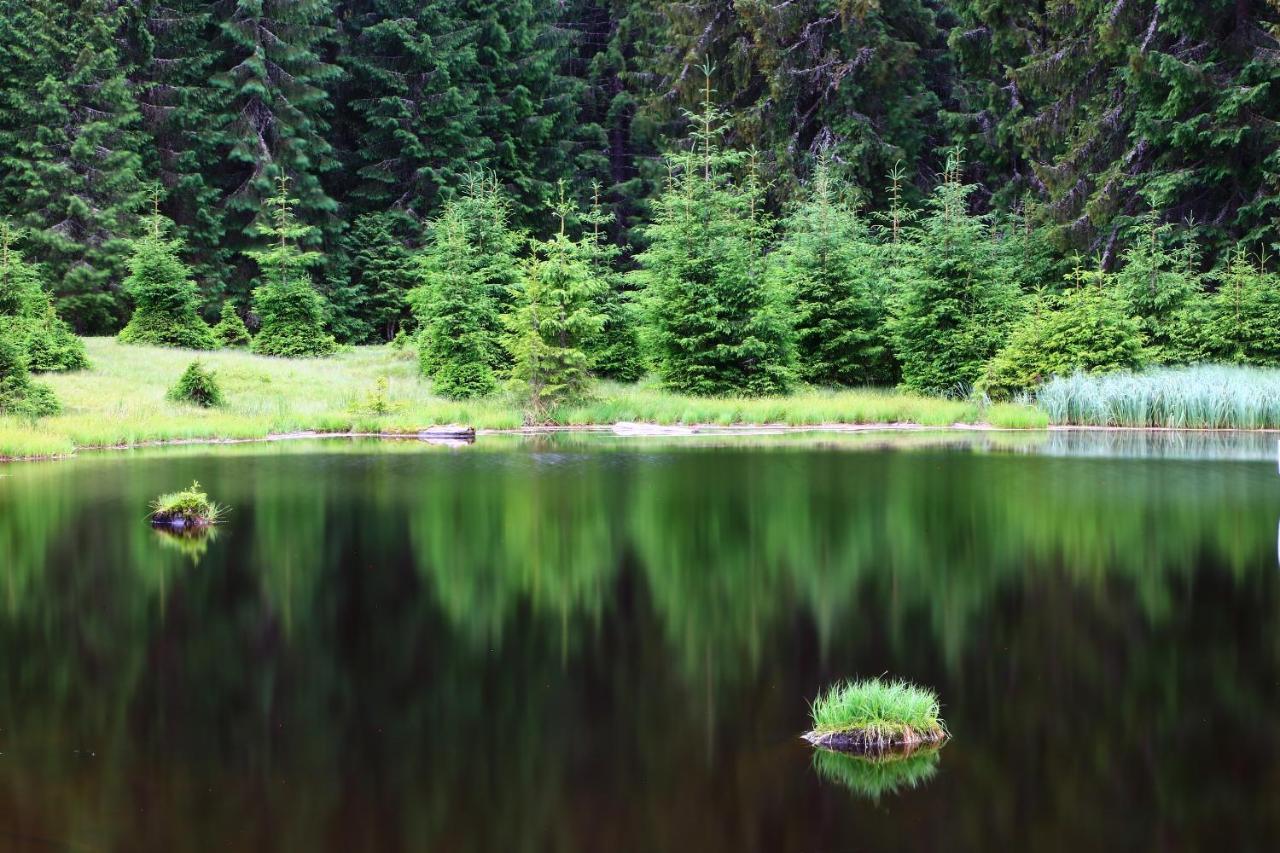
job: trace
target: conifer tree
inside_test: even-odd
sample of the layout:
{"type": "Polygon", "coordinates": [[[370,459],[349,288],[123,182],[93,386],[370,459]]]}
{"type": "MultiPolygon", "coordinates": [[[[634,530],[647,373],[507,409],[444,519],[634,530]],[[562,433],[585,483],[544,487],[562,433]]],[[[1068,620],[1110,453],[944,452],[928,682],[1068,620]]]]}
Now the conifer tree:
{"type": "Polygon", "coordinates": [[[331,354],[336,348],[335,340],[324,329],[325,309],[322,299],[313,284],[309,269],[323,262],[322,254],[299,247],[310,229],[296,219],[293,209],[296,200],[289,196],[289,180],[281,175],[277,181],[277,193],[267,201],[271,214],[270,224],[262,231],[271,242],[266,248],[245,252],[261,269],[260,283],[253,293],[253,307],[261,322],[260,329],[252,344],[253,351],[265,355],[296,357],[315,357],[331,354]]]}
{"type": "Polygon", "coordinates": [[[361,215],[343,238],[341,246],[342,262],[335,267],[328,297],[331,308],[330,327],[341,340],[358,344],[391,341],[409,316],[407,295],[414,285],[414,261],[406,243],[410,222],[403,214],[390,212],[361,215]]]}
{"type": "Polygon", "coordinates": [[[598,303],[608,284],[594,275],[593,257],[598,250],[592,233],[576,243],[566,235],[566,219],[570,211],[560,184],[561,199],[555,208],[560,230],[553,237],[534,246],[531,258],[526,262],[514,310],[506,319],[509,334],[504,342],[512,358],[512,383],[526,399],[531,420],[543,422],[553,406],[582,397],[588,387],[590,362],[586,347],[602,332],[605,320],[598,303]]]}
{"type": "Polygon", "coordinates": [[[998,263],[1000,256],[990,237],[989,217],[971,215],[966,206],[974,186],[962,183],[960,152],[951,153],[943,179],[930,200],[928,216],[907,231],[899,262],[902,289],[895,301],[891,327],[896,356],[901,364],[902,386],[916,392],[938,394],[963,394],[981,377],[987,362],[1005,342],[1009,331],[1022,312],[1021,296],[1013,279],[998,263]]]}
{"type": "Polygon", "coordinates": [[[508,369],[510,359],[501,344],[503,329],[501,317],[510,310],[512,292],[520,277],[516,255],[521,239],[509,226],[509,204],[492,176],[468,175],[462,195],[446,204],[441,216],[434,222],[419,267],[419,283],[408,297],[420,332],[419,356],[422,372],[434,380],[437,393],[452,397],[472,397],[490,393],[496,386],[495,375],[508,369]]]}
{"type": "Polygon", "coordinates": [[[337,205],[324,188],[320,176],[337,165],[329,137],[330,88],[341,75],[341,69],[325,60],[325,42],[332,37],[333,10],[331,0],[231,0],[214,6],[222,44],[226,46],[219,71],[211,79],[221,110],[215,118],[217,154],[226,164],[218,171],[227,213],[227,240],[233,249],[253,245],[259,236],[274,236],[275,186],[282,175],[290,180],[292,217],[312,227],[299,229],[290,239],[309,249],[320,247],[323,236],[335,241],[338,234],[337,205]]]}
{"type": "Polygon", "coordinates": [[[213,328],[212,333],[219,347],[235,347],[251,344],[251,336],[244,321],[231,303],[226,302],[222,304],[220,320],[213,328]]]}
{"type": "Polygon", "coordinates": [[[635,382],[644,372],[638,328],[639,316],[630,294],[625,288],[626,279],[616,271],[616,262],[622,251],[608,241],[604,228],[613,218],[603,210],[600,184],[593,185],[593,201],[591,209],[583,219],[588,229],[579,244],[587,259],[593,278],[603,284],[597,290],[596,305],[602,320],[601,328],[586,344],[593,375],[624,382],[635,382]]]}
{"type": "Polygon", "coordinates": [[[129,277],[124,281],[124,289],[135,305],[134,313],[118,337],[121,342],[202,350],[213,349],[216,343],[213,333],[197,311],[198,300],[196,287],[189,269],[179,256],[184,246],[181,241],[166,235],[172,224],[159,214],[159,199],[157,195],[153,214],[145,221],[143,235],[134,241],[129,277]]]}
{"type": "Polygon", "coordinates": [[[1151,215],[1143,218],[1134,230],[1135,234],[1123,256],[1123,265],[1117,275],[1117,286],[1131,313],[1138,318],[1150,361],[1163,364],[1185,362],[1188,354],[1187,329],[1183,321],[1186,311],[1200,294],[1199,261],[1194,244],[1187,244],[1174,252],[1165,245],[1172,229],[1167,225],[1159,225],[1151,215]]]}
{"type": "Polygon", "coordinates": [[[1054,376],[1066,376],[1079,371],[1100,373],[1139,368],[1143,358],[1143,340],[1137,321],[1129,315],[1129,305],[1110,288],[1110,276],[1100,271],[1087,277],[1078,271],[1073,277],[1076,285],[1060,294],[1048,290],[1040,294],[1033,309],[1015,327],[1007,343],[992,360],[977,388],[996,400],[1007,399],[1017,393],[1030,390],[1054,376]]]}
{"type": "Polygon", "coordinates": [[[723,116],[712,104],[709,67],[703,69],[705,80],[702,110],[689,118],[695,128],[683,149],[668,155],[670,174],[668,185],[655,204],[655,219],[644,234],[650,245],[637,259],[649,315],[648,324],[656,366],[664,383],[673,390],[701,395],[734,394],[761,395],[785,391],[792,379],[793,343],[780,296],[762,276],[763,259],[760,186],[750,172],[745,179],[734,180],[733,170],[743,167],[745,156],[722,148],[723,116]]]}
{"type": "Polygon", "coordinates": [[[796,332],[798,372],[805,381],[821,384],[865,384],[890,382],[893,372],[887,343],[885,282],[881,270],[882,254],[846,197],[848,188],[840,185],[825,157],[819,162],[807,195],[785,222],[782,240],[770,259],[770,276],[791,301],[796,332]]]}
{"type": "Polygon", "coordinates": [[[0,87],[0,200],[28,230],[32,258],[45,265],[60,312],[83,332],[103,332],[119,327],[122,306],[115,293],[123,277],[129,236],[143,201],[138,111],[117,50],[117,32],[124,10],[109,0],[2,0],[0,14],[0,66],[5,68],[6,84],[0,87]]]}
{"type": "Polygon", "coordinates": [[[410,293],[410,300],[420,328],[419,360],[422,372],[433,380],[435,393],[452,398],[470,398],[490,393],[497,387],[494,375],[495,349],[500,343],[493,333],[493,326],[500,318],[499,310],[474,257],[473,235],[462,204],[447,204],[440,218],[432,225],[430,246],[422,258],[419,286],[410,293]]]}
{"type": "Polygon", "coordinates": [[[1274,367],[1280,365],[1280,276],[1266,270],[1262,262],[1249,257],[1242,246],[1237,246],[1218,275],[1218,289],[1210,304],[1209,351],[1215,358],[1239,363],[1274,367]]]}
{"type": "Polygon", "coordinates": [[[225,49],[216,12],[227,7],[204,0],[152,0],[142,5],[141,35],[131,41],[136,58],[131,74],[149,144],[143,151],[145,172],[165,188],[160,210],[176,225],[175,236],[185,241],[184,253],[203,296],[214,305],[225,290],[234,269],[235,252],[227,243],[223,190],[227,185],[225,150],[218,149],[222,126],[226,123],[224,95],[210,82],[221,66],[225,49]]]}
{"type": "Polygon", "coordinates": [[[32,418],[55,414],[61,408],[49,387],[32,381],[25,357],[19,348],[16,340],[8,335],[0,334],[0,415],[7,415],[32,418]]]}
{"type": "Polygon", "coordinates": [[[82,369],[89,366],[84,344],[57,315],[36,267],[26,262],[15,244],[15,233],[7,222],[0,220],[0,335],[9,338],[19,350],[28,369],[38,372],[47,372],[82,369]]]}

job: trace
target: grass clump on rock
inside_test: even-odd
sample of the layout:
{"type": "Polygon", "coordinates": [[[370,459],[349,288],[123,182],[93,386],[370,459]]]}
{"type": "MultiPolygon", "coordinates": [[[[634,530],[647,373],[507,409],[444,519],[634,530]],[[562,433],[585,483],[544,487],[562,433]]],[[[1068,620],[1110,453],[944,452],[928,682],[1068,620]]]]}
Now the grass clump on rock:
{"type": "Polygon", "coordinates": [[[192,361],[180,377],[175,385],[168,393],[168,398],[175,402],[188,402],[204,408],[214,408],[222,405],[224,401],[223,395],[214,373],[206,369],[198,359],[192,361]]]}
{"type": "Polygon", "coordinates": [[[165,525],[177,528],[198,528],[216,524],[225,512],[224,508],[211,501],[198,482],[194,481],[189,488],[184,490],[159,496],[151,505],[150,521],[156,525],[165,525]]]}
{"type": "Polygon", "coordinates": [[[816,746],[845,752],[872,753],[939,743],[947,737],[947,730],[939,715],[941,707],[934,691],[903,681],[877,678],[835,684],[819,696],[812,706],[813,729],[804,738],[816,746]]]}

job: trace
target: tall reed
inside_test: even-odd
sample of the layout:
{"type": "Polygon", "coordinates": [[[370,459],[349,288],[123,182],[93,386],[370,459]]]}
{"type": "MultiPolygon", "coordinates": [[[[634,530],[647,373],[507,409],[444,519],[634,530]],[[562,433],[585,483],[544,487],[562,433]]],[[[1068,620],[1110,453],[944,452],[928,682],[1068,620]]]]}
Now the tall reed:
{"type": "Polygon", "coordinates": [[[1243,429],[1280,428],[1280,370],[1248,367],[1203,365],[1190,367],[1154,369],[1146,372],[1097,375],[1078,374],[1051,379],[1037,393],[1037,404],[1046,412],[1052,424],[1197,429],[1243,429]]]}

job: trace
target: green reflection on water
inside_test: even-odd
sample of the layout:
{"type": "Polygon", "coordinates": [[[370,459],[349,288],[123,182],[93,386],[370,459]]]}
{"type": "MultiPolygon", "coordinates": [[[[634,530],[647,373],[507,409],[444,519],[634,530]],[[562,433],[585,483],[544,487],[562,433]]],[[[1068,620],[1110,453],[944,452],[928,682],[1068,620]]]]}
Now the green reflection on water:
{"type": "Polygon", "coordinates": [[[875,757],[846,754],[824,749],[814,750],[813,766],[820,776],[849,790],[857,796],[876,802],[882,798],[917,788],[925,784],[937,774],[941,750],[937,748],[924,748],[910,753],[875,757]]]}
{"type": "MultiPolygon", "coordinates": [[[[323,827],[341,812],[366,834],[352,849],[394,849],[435,842],[460,850],[624,849],[666,832],[650,849],[771,849],[762,836],[743,837],[747,810],[787,828],[783,849],[820,848],[818,831],[792,819],[824,796],[783,771],[794,758],[770,745],[795,740],[816,684],[886,670],[940,686],[948,718],[965,736],[928,790],[946,792],[945,778],[960,778],[988,801],[948,822],[955,849],[1014,843],[996,830],[1034,788],[1046,792],[1033,810],[1044,833],[1071,837],[1080,812],[1143,795],[1133,816],[1175,815],[1182,830],[1266,812],[1265,762],[1278,755],[1275,677],[1280,670],[1274,537],[1280,496],[1275,468],[1174,447],[1183,459],[1087,459],[1090,448],[1045,437],[966,438],[967,453],[939,449],[935,436],[909,435],[894,451],[839,452],[840,439],[696,446],[552,438],[443,451],[414,445],[253,448],[104,457],[7,469],[0,483],[0,815],[108,849],[129,849],[138,785],[156,779],[148,807],[211,828],[247,821],[261,848],[342,849],[323,827]],[[197,561],[158,542],[141,515],[153,494],[196,478],[235,512],[197,561]],[[1258,731],[1248,754],[1231,754],[1232,773],[1259,783],[1249,790],[1208,785],[1202,762],[1210,731],[1258,731]],[[600,841],[581,827],[602,808],[610,811],[619,835],[600,841]]],[[[193,846],[177,821],[151,826],[176,850],[193,846]]]]}

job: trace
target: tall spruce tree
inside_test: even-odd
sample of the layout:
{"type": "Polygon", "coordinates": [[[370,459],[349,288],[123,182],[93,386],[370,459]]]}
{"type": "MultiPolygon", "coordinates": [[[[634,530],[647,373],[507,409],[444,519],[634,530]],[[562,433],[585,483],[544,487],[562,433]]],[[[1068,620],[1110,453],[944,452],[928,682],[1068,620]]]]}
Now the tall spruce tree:
{"type": "Polygon", "coordinates": [[[388,212],[379,214],[364,214],[356,220],[340,243],[341,261],[333,266],[327,297],[331,308],[330,327],[341,341],[359,344],[391,341],[410,315],[407,294],[415,285],[414,260],[406,242],[412,225],[403,214],[388,212]]]}
{"type": "MultiPolygon", "coordinates": [[[[337,165],[329,137],[330,88],[341,74],[341,69],[326,60],[327,41],[332,38],[334,15],[331,0],[227,0],[214,6],[223,51],[218,72],[211,79],[221,109],[215,117],[217,153],[225,162],[217,172],[226,210],[227,245],[236,250],[253,245],[258,236],[275,236],[272,218],[280,209],[273,199],[278,178],[289,178],[296,220],[308,226],[291,237],[305,248],[317,248],[327,236],[331,244],[338,237],[337,204],[327,193],[320,176],[337,165]]],[[[244,281],[252,272],[240,272],[244,281]]]]}
{"type": "Polygon", "coordinates": [[[118,337],[121,342],[203,350],[214,349],[216,341],[210,328],[199,315],[197,289],[190,270],[180,257],[184,245],[181,240],[170,237],[167,233],[173,224],[159,213],[159,200],[157,195],[154,212],[145,222],[142,236],[134,241],[129,276],[124,283],[124,291],[133,300],[135,307],[133,315],[118,337]]]}
{"type": "Polygon", "coordinates": [[[336,348],[334,338],[325,331],[326,306],[313,285],[310,269],[324,262],[320,252],[302,250],[310,228],[297,220],[293,208],[297,201],[289,195],[289,180],[282,175],[277,178],[277,193],[266,201],[270,211],[270,223],[261,230],[269,242],[266,247],[245,252],[257,264],[261,272],[261,281],[253,293],[253,309],[260,319],[260,329],[252,344],[252,351],[266,355],[296,357],[315,357],[331,354],[336,348]]]}
{"type": "Polygon", "coordinates": [[[176,236],[185,242],[185,254],[206,303],[216,307],[233,271],[234,250],[227,244],[223,190],[226,163],[224,150],[219,150],[225,96],[210,81],[221,67],[225,48],[216,14],[219,4],[205,0],[150,0],[142,5],[141,33],[135,38],[136,67],[132,72],[143,122],[149,141],[143,152],[146,172],[165,189],[160,210],[176,225],[176,236]]]}
{"type": "Polygon", "coordinates": [[[625,277],[616,269],[621,250],[608,239],[605,229],[613,220],[613,216],[605,211],[601,197],[601,188],[598,183],[593,186],[593,202],[590,210],[583,219],[587,230],[579,243],[591,271],[591,277],[603,284],[596,291],[597,309],[602,318],[601,328],[585,343],[594,375],[623,382],[632,382],[640,378],[644,371],[639,334],[639,314],[625,277]]]}
{"type": "Polygon", "coordinates": [[[1014,278],[999,266],[1000,255],[990,235],[989,217],[972,215],[966,204],[975,187],[962,182],[962,166],[958,151],[949,156],[943,179],[930,200],[928,215],[917,225],[905,230],[905,239],[895,256],[900,280],[890,323],[896,356],[901,365],[902,386],[921,393],[956,395],[967,393],[983,374],[986,363],[1005,342],[1012,327],[1023,311],[1022,299],[1014,278]]]}
{"type": "Polygon", "coordinates": [[[419,285],[410,294],[410,302],[419,325],[419,360],[422,373],[433,380],[435,392],[445,397],[462,398],[482,396],[496,389],[494,368],[500,343],[493,329],[500,323],[501,312],[475,253],[473,226],[462,203],[449,203],[432,226],[430,243],[422,258],[419,285]]]}
{"type": "Polygon", "coordinates": [[[1194,330],[1186,327],[1186,312],[1199,297],[1201,290],[1198,250],[1192,242],[1173,249],[1167,243],[1172,237],[1170,226],[1158,224],[1151,215],[1140,220],[1123,255],[1123,265],[1116,277],[1118,289],[1133,316],[1137,317],[1148,352],[1147,359],[1155,363],[1182,363],[1191,359],[1197,348],[1193,342],[1194,330]]]}
{"type": "Polygon", "coordinates": [[[638,258],[638,279],[645,291],[653,353],[661,379],[670,389],[705,395],[730,394],[761,395],[786,391],[792,380],[793,342],[780,295],[763,276],[761,189],[750,168],[744,177],[745,155],[721,147],[725,118],[712,102],[709,67],[704,67],[704,100],[700,112],[689,117],[694,129],[683,147],[667,156],[671,173],[667,188],[655,203],[656,215],[645,235],[649,246],[638,258]]]}
{"type": "Polygon", "coordinates": [[[139,114],[117,48],[117,32],[124,14],[119,4],[105,0],[1,0],[0,5],[0,62],[6,78],[0,89],[0,201],[27,229],[33,259],[46,265],[59,310],[82,332],[104,332],[119,326],[123,307],[117,295],[128,252],[128,238],[144,199],[139,114]]]}
{"type": "Polygon", "coordinates": [[[566,234],[566,220],[570,212],[561,182],[560,199],[555,209],[559,231],[550,239],[536,244],[524,268],[513,312],[505,319],[509,333],[504,342],[512,358],[512,383],[526,400],[528,417],[535,422],[544,422],[553,406],[582,397],[587,391],[591,361],[587,347],[604,329],[605,317],[600,311],[600,300],[609,283],[595,275],[596,237],[590,233],[579,241],[572,241],[566,234]]]}
{"type": "Polygon", "coordinates": [[[835,177],[830,161],[824,157],[819,163],[807,193],[785,222],[782,240],[770,259],[770,276],[791,301],[796,332],[798,373],[805,381],[821,384],[871,384],[892,382],[893,366],[887,342],[887,283],[882,271],[883,254],[847,197],[849,188],[835,177]]]}

